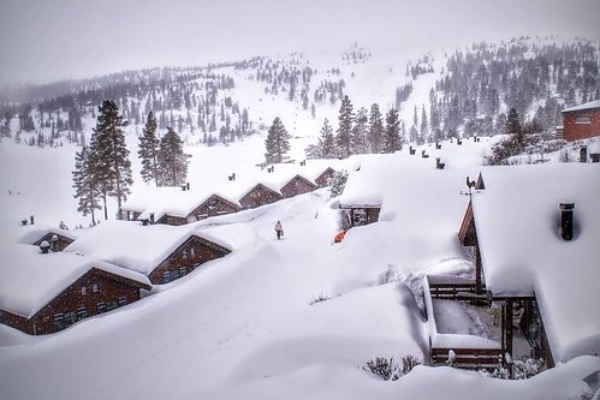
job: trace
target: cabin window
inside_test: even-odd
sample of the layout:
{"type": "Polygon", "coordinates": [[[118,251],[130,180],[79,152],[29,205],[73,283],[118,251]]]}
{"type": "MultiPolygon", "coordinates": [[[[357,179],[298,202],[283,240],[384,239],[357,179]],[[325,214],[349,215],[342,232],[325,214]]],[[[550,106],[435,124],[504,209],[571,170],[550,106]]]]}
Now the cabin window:
{"type": "Polygon", "coordinates": [[[97,311],[97,313],[103,313],[107,311],[107,304],[104,302],[99,302],[96,307],[97,311]]]}
{"type": "Polygon", "coordinates": [[[162,274],[163,282],[166,283],[170,282],[172,279],[170,271],[164,271],[162,274]]]}
{"type": "Polygon", "coordinates": [[[86,295],[87,293],[87,287],[83,286],[82,288],[81,286],[81,295],[86,295]]]}
{"type": "Polygon", "coordinates": [[[94,283],[92,286],[92,290],[94,293],[98,293],[100,290],[99,284],[98,283],[94,283]]]}
{"type": "Polygon", "coordinates": [[[182,252],[182,257],[183,259],[187,259],[188,257],[188,253],[187,249],[184,249],[182,252]]]}
{"type": "Polygon", "coordinates": [[[217,202],[214,200],[207,203],[207,207],[209,210],[213,210],[213,209],[217,208],[217,202]]]}
{"type": "Polygon", "coordinates": [[[187,268],[185,267],[180,267],[179,270],[179,276],[183,276],[187,274],[187,268]]]}
{"type": "Polygon", "coordinates": [[[53,317],[53,324],[56,330],[57,329],[63,329],[65,324],[64,323],[64,317],[63,313],[55,313],[53,317]]]}
{"type": "Polygon", "coordinates": [[[77,320],[80,320],[88,317],[88,313],[85,307],[79,307],[77,310],[77,320]]]}
{"type": "Polygon", "coordinates": [[[119,306],[123,306],[127,304],[126,297],[119,297],[117,301],[117,302],[119,306]]]}
{"type": "Polygon", "coordinates": [[[202,220],[208,218],[208,214],[200,214],[196,216],[198,220],[202,220]]]}
{"type": "Polygon", "coordinates": [[[191,248],[190,251],[192,257],[195,257],[196,255],[196,253],[195,248],[191,248]]]}
{"type": "Polygon", "coordinates": [[[75,312],[69,312],[64,314],[64,318],[65,320],[69,325],[75,323],[77,320],[77,316],[75,312]]]}
{"type": "Polygon", "coordinates": [[[591,124],[591,119],[589,115],[579,115],[581,116],[577,116],[575,122],[577,124],[591,124]]]}

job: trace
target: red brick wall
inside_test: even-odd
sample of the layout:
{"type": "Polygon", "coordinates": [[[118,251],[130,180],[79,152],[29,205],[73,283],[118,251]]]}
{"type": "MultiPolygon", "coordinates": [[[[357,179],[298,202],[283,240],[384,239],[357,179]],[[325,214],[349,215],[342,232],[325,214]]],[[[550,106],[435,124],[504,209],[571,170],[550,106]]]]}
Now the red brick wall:
{"type": "Polygon", "coordinates": [[[596,136],[600,136],[600,110],[594,110],[592,111],[585,111],[563,114],[564,138],[568,141],[572,141],[596,136]],[[583,117],[586,116],[590,116],[590,124],[577,124],[576,121],[577,117],[583,117]]]}
{"type": "Polygon", "coordinates": [[[281,195],[267,188],[263,185],[259,184],[250,192],[240,199],[240,202],[243,208],[246,209],[255,208],[263,205],[272,203],[279,200],[283,198],[281,195]]]}
{"type": "Polygon", "coordinates": [[[109,274],[93,269],[77,280],[28,320],[15,314],[0,311],[0,321],[30,334],[47,334],[61,330],[80,320],[136,301],[140,299],[140,289],[136,287],[115,279],[110,278],[109,274]],[[54,316],[61,313],[64,317],[62,326],[55,325],[54,316]],[[99,302],[106,304],[106,310],[98,309],[99,302]],[[85,295],[81,290],[85,286],[85,295]],[[86,314],[77,313],[84,310],[86,314]],[[96,284],[97,291],[93,288],[96,284]]]}
{"type": "Polygon", "coordinates": [[[181,245],[148,276],[153,284],[164,284],[186,275],[193,270],[204,263],[224,256],[230,253],[229,250],[193,235],[181,245]]]}

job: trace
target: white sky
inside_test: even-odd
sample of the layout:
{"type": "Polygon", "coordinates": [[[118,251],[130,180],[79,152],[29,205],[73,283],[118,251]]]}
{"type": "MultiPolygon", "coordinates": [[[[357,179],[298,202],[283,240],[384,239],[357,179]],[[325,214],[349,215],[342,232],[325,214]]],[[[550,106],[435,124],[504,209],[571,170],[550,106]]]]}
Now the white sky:
{"type": "Polygon", "coordinates": [[[197,0],[0,0],[0,84],[22,82],[43,82],[57,79],[86,77],[129,69],[168,65],[186,65],[240,59],[248,56],[312,48],[343,47],[355,41],[368,47],[383,44],[388,48],[416,48],[425,51],[483,40],[507,39],[522,34],[576,36],[600,40],[600,1],[594,0],[339,0],[197,0]]]}

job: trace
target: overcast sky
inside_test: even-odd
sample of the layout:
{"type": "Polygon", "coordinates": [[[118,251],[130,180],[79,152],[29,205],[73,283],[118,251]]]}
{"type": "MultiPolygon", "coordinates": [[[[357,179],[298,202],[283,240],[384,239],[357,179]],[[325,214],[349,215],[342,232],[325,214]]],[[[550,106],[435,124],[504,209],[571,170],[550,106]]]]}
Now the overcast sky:
{"type": "Polygon", "coordinates": [[[578,36],[596,40],[600,40],[600,0],[311,0],[93,0],[0,0],[0,83],[37,82],[68,78],[78,78],[130,69],[168,65],[186,65],[238,59],[253,55],[317,48],[332,48],[345,46],[354,41],[367,47],[382,44],[389,48],[418,48],[424,51],[482,40],[508,39],[521,34],[560,35],[566,37],[578,36]]]}

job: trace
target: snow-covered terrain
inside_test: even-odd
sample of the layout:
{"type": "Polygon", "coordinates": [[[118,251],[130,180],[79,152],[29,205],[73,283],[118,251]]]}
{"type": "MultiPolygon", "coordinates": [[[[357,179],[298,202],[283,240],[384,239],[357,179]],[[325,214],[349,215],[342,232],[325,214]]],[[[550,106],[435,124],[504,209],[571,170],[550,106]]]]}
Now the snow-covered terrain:
{"type": "MultiPolygon", "coordinates": [[[[482,137],[480,142],[465,140],[461,146],[446,140],[438,151],[432,144],[416,147],[417,156],[408,156],[408,145],[398,154],[359,156],[336,162],[335,168],[350,170],[351,180],[367,175],[359,190],[343,194],[347,197],[376,196],[383,204],[379,223],[351,229],[341,244],[332,243],[341,226],[340,198],[331,199],[327,188],[258,208],[196,222],[193,229],[222,229],[217,236],[225,243],[235,243],[232,254],[204,265],[180,280],[156,288],[139,302],[82,321],[59,333],[34,337],[0,324],[0,399],[248,399],[265,398],[318,399],[422,399],[445,398],[468,399],[591,399],[598,386],[599,357],[581,356],[526,381],[503,381],[447,367],[420,366],[396,381],[385,382],[363,369],[367,361],[379,357],[399,359],[412,354],[427,363],[429,349],[427,323],[420,308],[421,277],[425,274],[450,274],[469,277],[473,274],[472,256],[461,247],[456,236],[468,203],[465,176],[475,179],[497,138],[482,137]],[[277,240],[272,226],[280,220],[286,233],[283,240],[277,240]],[[435,169],[436,156],[447,164],[444,170],[435,169]],[[420,158],[422,149],[431,155],[428,159],[420,158]]],[[[0,145],[0,249],[14,245],[23,232],[20,221],[34,215],[37,224],[57,227],[62,220],[73,232],[84,233],[90,219],[79,214],[71,185],[76,145],[42,149],[4,140],[0,145]]],[[[262,93],[266,84],[243,78],[248,72],[220,69],[236,77],[235,97],[258,122],[268,126],[279,115],[293,137],[290,159],[303,160],[305,146],[316,142],[324,117],[336,126],[339,104],[320,106],[314,119],[300,104],[262,93]]],[[[231,172],[258,182],[264,174],[257,165],[264,161],[265,131],[227,145],[196,146],[189,134],[186,152],[192,155],[188,177],[192,187],[210,191],[225,184],[231,172]]],[[[384,114],[391,106],[395,88],[406,83],[404,69],[408,58],[386,53],[374,55],[373,62],[347,66],[340,72],[356,110],[378,101],[384,114]]],[[[422,74],[413,83],[413,94],[402,105],[399,118],[412,122],[413,110],[428,103],[429,91],[439,77],[440,60],[436,59],[435,72],[422,74]]],[[[129,126],[127,139],[134,173],[133,197],[150,190],[139,178],[140,162],[136,156],[140,126],[129,126]]],[[[329,54],[311,58],[322,79],[332,65],[329,54]]],[[[116,241],[129,230],[107,229],[116,241]]],[[[89,117],[83,124],[88,135],[96,122],[89,117]]],[[[116,201],[109,202],[109,217],[114,220],[116,201]]],[[[556,163],[558,152],[546,157],[556,163]]],[[[104,242],[100,250],[114,251],[104,242]]],[[[85,246],[93,253],[93,243],[85,246]]]]}
{"type": "MultiPolygon", "coordinates": [[[[431,398],[435,397],[503,399],[513,395],[518,398],[563,399],[592,392],[582,379],[600,369],[599,358],[581,357],[525,382],[500,381],[445,367],[419,367],[395,382],[384,382],[362,369],[367,361],[376,357],[427,356],[428,346],[424,319],[409,287],[416,289],[423,273],[471,274],[472,260],[459,246],[456,236],[468,198],[463,195],[465,175],[475,177],[489,143],[465,141],[461,147],[447,142],[439,152],[447,162],[447,170],[435,170],[434,149],[430,160],[408,155],[407,149],[373,165],[383,168],[396,160],[402,168],[390,175],[381,195],[385,199],[381,223],[352,229],[340,245],[331,242],[339,227],[340,213],[326,188],[260,208],[207,220],[197,224],[242,224],[257,233],[254,242],[176,282],[166,285],[135,304],[85,320],[57,334],[32,337],[0,324],[0,384],[4,399],[124,398],[341,398],[431,398]],[[272,227],[280,219],[285,229],[285,240],[277,241],[272,227]]],[[[32,213],[40,223],[54,224],[58,221],[78,221],[69,188],[72,150],[69,146],[49,151],[36,150],[16,151],[11,143],[0,146],[3,171],[2,184],[2,229],[18,233],[21,218],[32,213]],[[44,159],[43,173],[29,166],[44,159]]],[[[235,154],[238,167],[250,172],[263,146],[258,137],[229,146],[194,150],[190,179],[195,185],[230,173],[233,167],[223,154],[235,154]]],[[[367,173],[371,156],[348,159],[346,168],[364,164],[367,173]]],[[[228,230],[227,234],[247,236],[247,232],[228,230]]]]}

